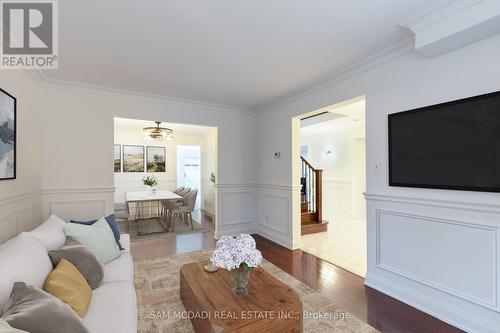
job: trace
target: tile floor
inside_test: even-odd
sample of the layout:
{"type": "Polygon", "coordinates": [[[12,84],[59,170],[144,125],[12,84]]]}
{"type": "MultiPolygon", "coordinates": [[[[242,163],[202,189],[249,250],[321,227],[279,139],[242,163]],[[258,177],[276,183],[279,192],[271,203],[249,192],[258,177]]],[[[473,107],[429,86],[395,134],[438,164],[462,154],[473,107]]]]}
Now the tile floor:
{"type": "Polygon", "coordinates": [[[303,244],[301,248],[304,252],[310,253],[322,259],[362,277],[365,277],[367,264],[366,253],[366,221],[361,219],[354,219],[346,217],[337,217],[334,222],[330,222],[327,232],[308,235],[302,237],[303,244]]]}

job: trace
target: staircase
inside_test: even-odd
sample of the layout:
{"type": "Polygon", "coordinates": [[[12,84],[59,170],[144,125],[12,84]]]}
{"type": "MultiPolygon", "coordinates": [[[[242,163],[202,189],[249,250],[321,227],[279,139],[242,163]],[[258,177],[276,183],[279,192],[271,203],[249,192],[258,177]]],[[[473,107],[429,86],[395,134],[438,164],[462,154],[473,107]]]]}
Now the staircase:
{"type": "Polygon", "coordinates": [[[322,218],[322,170],[314,168],[305,158],[301,156],[301,234],[303,235],[328,231],[327,230],[328,221],[324,221],[322,218]]]}

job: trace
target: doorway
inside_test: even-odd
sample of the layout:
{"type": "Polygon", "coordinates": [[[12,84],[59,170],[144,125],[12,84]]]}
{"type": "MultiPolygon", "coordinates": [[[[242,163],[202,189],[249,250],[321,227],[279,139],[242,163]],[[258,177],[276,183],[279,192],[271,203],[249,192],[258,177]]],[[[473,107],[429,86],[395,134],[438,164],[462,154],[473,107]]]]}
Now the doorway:
{"type": "Polygon", "coordinates": [[[366,209],[364,197],[366,182],[365,162],[366,157],[365,138],[365,98],[358,98],[339,104],[332,105],[302,116],[297,123],[294,131],[295,143],[294,148],[297,152],[297,159],[301,164],[294,164],[294,168],[298,168],[296,183],[301,183],[300,200],[300,218],[295,222],[300,224],[299,248],[322,259],[362,277],[366,275],[367,260],[366,255],[366,209]],[[304,165],[313,172],[319,173],[317,177],[309,177],[311,171],[304,173],[304,165]],[[318,179],[319,184],[313,183],[318,179]]]}
{"type": "Polygon", "coordinates": [[[177,187],[182,187],[180,186],[188,187],[192,189],[198,189],[199,193],[196,201],[195,208],[200,209],[201,185],[201,147],[196,145],[177,145],[177,187]]]}

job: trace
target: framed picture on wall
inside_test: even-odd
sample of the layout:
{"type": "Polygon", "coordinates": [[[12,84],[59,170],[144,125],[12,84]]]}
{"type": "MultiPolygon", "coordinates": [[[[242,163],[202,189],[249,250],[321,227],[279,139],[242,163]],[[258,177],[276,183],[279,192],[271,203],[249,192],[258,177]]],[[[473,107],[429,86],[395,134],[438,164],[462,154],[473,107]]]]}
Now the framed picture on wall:
{"type": "Polygon", "coordinates": [[[114,172],[121,172],[121,145],[115,144],[114,147],[114,172]]]}
{"type": "Polygon", "coordinates": [[[11,95],[2,89],[0,89],[0,180],[16,179],[16,98],[11,95]]]}
{"type": "Polygon", "coordinates": [[[166,151],[165,147],[151,146],[147,146],[147,172],[166,172],[166,151]]]}
{"type": "Polygon", "coordinates": [[[130,145],[123,145],[123,172],[144,172],[144,146],[130,145]]]}

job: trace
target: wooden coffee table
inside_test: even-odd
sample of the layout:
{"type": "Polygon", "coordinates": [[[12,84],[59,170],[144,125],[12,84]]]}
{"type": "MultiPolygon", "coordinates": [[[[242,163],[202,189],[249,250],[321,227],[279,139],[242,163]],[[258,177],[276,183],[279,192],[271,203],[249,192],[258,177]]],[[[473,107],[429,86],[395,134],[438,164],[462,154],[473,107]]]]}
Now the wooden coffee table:
{"type": "Polygon", "coordinates": [[[202,267],[208,262],[198,262],[183,265],[180,270],[180,296],[184,305],[190,316],[194,328],[197,333],[246,332],[258,333],[263,332],[302,332],[302,303],[297,293],[261,268],[252,269],[248,295],[238,296],[233,294],[230,273],[226,270],[221,269],[214,273],[206,273],[202,267]]]}

